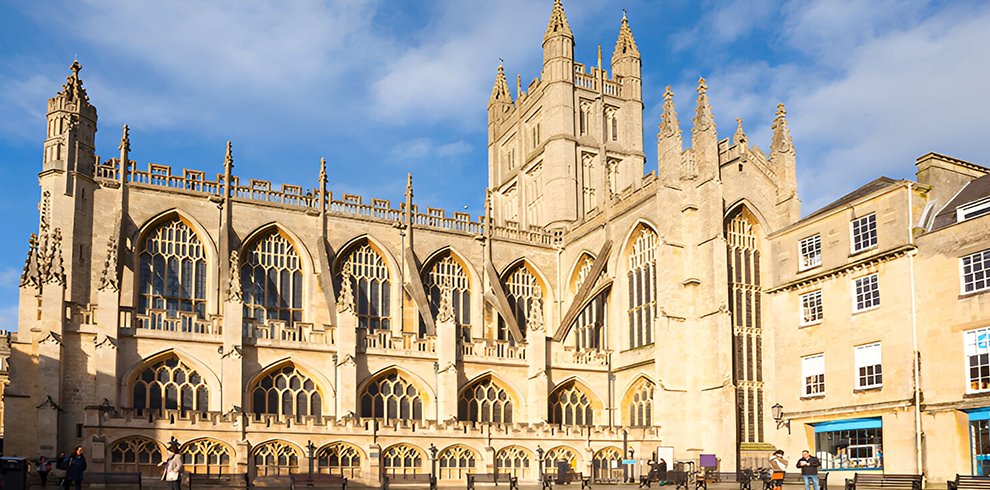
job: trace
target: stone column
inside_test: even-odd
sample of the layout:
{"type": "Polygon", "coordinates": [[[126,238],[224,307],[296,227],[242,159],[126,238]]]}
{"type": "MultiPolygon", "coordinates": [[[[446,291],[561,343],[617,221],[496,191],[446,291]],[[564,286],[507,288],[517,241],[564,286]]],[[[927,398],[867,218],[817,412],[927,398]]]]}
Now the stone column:
{"type": "Polygon", "coordinates": [[[95,392],[94,401],[99,404],[106,400],[113,406],[122,406],[127,400],[118,400],[117,379],[117,351],[116,347],[119,316],[119,295],[117,287],[104,282],[101,286],[97,296],[97,306],[95,314],[95,322],[97,326],[97,332],[95,340],[95,392]]]}
{"type": "Polygon", "coordinates": [[[349,264],[345,264],[342,273],[342,283],[340,295],[337,301],[337,359],[336,414],[338,418],[349,416],[360,416],[357,398],[357,372],[356,357],[358,353],[358,343],[364,340],[358,338],[357,333],[358,320],[354,310],[354,301],[349,264]]]}

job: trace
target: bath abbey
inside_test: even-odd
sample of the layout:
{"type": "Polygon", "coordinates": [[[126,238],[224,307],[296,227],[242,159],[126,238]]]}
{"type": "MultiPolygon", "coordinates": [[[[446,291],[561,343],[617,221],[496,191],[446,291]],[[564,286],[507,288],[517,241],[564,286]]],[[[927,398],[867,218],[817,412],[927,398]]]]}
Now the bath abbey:
{"type": "Polygon", "coordinates": [[[236,147],[218,142],[216,165],[197,169],[131,161],[127,125],[111,158],[96,155],[98,93],[87,94],[78,61],[49,103],[39,182],[37,232],[30,235],[20,286],[18,330],[0,340],[9,351],[3,406],[3,453],[33,458],[83,447],[93,472],[138,472],[156,478],[170,440],[179,442],[188,472],[246,474],[257,480],[314,471],[376,486],[385,476],[435,474],[440,484],[464,482],[467,474],[507,473],[529,482],[568,466],[598,482],[622,480],[659,457],[670,463],[713,457],[721,471],[764,466],[773,449],[817,454],[825,471],[917,473],[939,482],[958,474],[990,471],[990,367],[990,168],[932,152],[917,158],[917,180],[878,178],[801,217],[795,150],[783,104],[773,108],[772,138],[763,150],[747,138],[742,122],[719,135],[703,78],[683,130],[670,88],[642,87],[641,58],[628,18],[620,19],[610,63],[583,64],[573,58],[575,38],[560,0],[554,2],[542,42],[543,68],[528,85],[517,78],[514,91],[499,65],[488,103],[488,182],[482,216],[418,206],[411,175],[402,202],[341,193],[325,162],[314,162],[311,181],[279,185],[237,172],[236,147]],[[664,95],[654,163],[644,157],[643,89],[664,95]]]}

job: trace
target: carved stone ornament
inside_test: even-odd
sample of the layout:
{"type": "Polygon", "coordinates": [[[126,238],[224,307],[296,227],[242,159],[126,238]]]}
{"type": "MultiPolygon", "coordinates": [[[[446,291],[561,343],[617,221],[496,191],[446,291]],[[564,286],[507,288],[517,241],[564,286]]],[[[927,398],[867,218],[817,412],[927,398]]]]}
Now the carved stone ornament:
{"type": "Polygon", "coordinates": [[[453,307],[451,282],[449,278],[445,278],[441,286],[440,297],[440,302],[438,307],[437,320],[438,322],[445,323],[453,322],[455,318],[453,307]]]}
{"type": "Polygon", "coordinates": [[[19,286],[22,287],[30,286],[39,289],[42,282],[40,276],[38,250],[38,239],[36,234],[32,233],[29,239],[29,249],[28,254],[20,280],[19,286]]]}
{"type": "Polygon", "coordinates": [[[696,113],[694,120],[694,132],[701,132],[706,131],[712,128],[714,123],[711,108],[707,94],[707,85],[704,78],[699,79],[698,94],[696,113]]]}
{"type": "Polygon", "coordinates": [[[51,396],[52,395],[47,395],[45,400],[41,404],[36,407],[38,409],[47,408],[55,410],[61,412],[64,410],[55,403],[51,396]]]}
{"type": "Polygon", "coordinates": [[[119,292],[118,267],[117,263],[118,253],[118,242],[116,236],[111,236],[108,241],[107,246],[107,253],[98,289],[100,291],[104,291],[108,290],[114,292],[119,292]]]}
{"type": "Polygon", "coordinates": [[[109,336],[104,335],[101,340],[100,336],[94,337],[94,341],[95,349],[99,350],[100,349],[106,347],[116,351],[117,343],[115,339],[109,336]]]}
{"type": "Polygon", "coordinates": [[[337,299],[337,311],[341,313],[346,312],[355,312],[354,294],[351,282],[352,268],[351,263],[345,263],[342,268],[341,273],[341,285],[339,295],[337,299]]]}
{"type": "Polygon", "coordinates": [[[46,268],[45,283],[64,285],[65,281],[64,265],[62,256],[61,247],[62,238],[60,228],[55,228],[47,256],[48,264],[46,268]]]}
{"type": "Polygon", "coordinates": [[[667,86],[664,94],[664,101],[660,127],[659,136],[663,138],[668,138],[680,134],[680,128],[678,118],[673,99],[673,93],[670,86],[667,86]]]}
{"type": "Polygon", "coordinates": [[[39,345],[47,345],[49,344],[57,346],[62,346],[62,339],[61,335],[52,331],[49,331],[47,336],[39,341],[39,345]]]}
{"type": "Polygon", "coordinates": [[[786,110],[783,104],[778,104],[776,116],[772,126],[772,132],[771,153],[789,153],[794,151],[793,144],[786,119],[786,110]]]}
{"type": "Polygon", "coordinates": [[[537,286],[534,290],[534,296],[529,313],[527,317],[527,323],[528,329],[534,331],[543,329],[544,325],[544,318],[542,294],[541,288],[537,286]]]}
{"type": "Polygon", "coordinates": [[[683,167],[682,180],[695,180],[698,176],[698,169],[694,149],[692,148],[683,153],[683,167]]]}
{"type": "Polygon", "coordinates": [[[356,360],[351,354],[347,354],[338,362],[337,366],[356,366],[356,360]]]}
{"type": "Polygon", "coordinates": [[[231,251],[230,259],[230,263],[228,275],[228,295],[227,300],[232,302],[243,303],[243,293],[241,287],[241,283],[239,259],[239,254],[237,250],[231,251]]]}

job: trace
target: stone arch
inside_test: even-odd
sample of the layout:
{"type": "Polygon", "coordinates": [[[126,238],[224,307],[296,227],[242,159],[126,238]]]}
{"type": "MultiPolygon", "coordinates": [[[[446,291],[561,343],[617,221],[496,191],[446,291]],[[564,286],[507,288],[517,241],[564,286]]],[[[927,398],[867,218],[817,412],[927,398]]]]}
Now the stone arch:
{"type": "Polygon", "coordinates": [[[303,263],[303,270],[310,274],[317,272],[315,262],[309,250],[304,241],[300,239],[297,235],[287,227],[276,221],[272,221],[256,228],[246,235],[240,244],[239,250],[242,260],[248,247],[258,240],[263,238],[273,231],[277,232],[284,236],[293,247],[303,263]]]}
{"type": "Polygon", "coordinates": [[[165,449],[164,445],[145,436],[133,435],[119,438],[107,446],[107,452],[109,456],[108,466],[111,472],[139,472],[144,476],[160,476],[160,470],[158,466],[164,459],[165,449]]]}
{"type": "MultiPolygon", "coordinates": [[[[145,328],[177,330],[160,315],[154,315],[145,312],[156,309],[154,304],[143,306],[145,301],[156,302],[142,297],[142,254],[149,253],[149,268],[157,266],[164,268],[164,264],[158,264],[157,259],[166,260],[160,250],[152,253],[156,258],[151,258],[152,252],[145,251],[145,245],[151,234],[162,228],[177,222],[189,229],[201,248],[203,257],[202,270],[195,265],[198,261],[191,255],[182,255],[180,262],[191,261],[190,270],[174,270],[176,274],[189,274],[189,280],[193,281],[192,293],[188,301],[193,304],[191,310],[187,312],[183,309],[182,300],[175,312],[195,313],[200,321],[188,330],[188,325],[183,325],[183,331],[198,331],[202,328],[207,312],[217,312],[217,305],[215,295],[210,293],[216,290],[219,280],[217,269],[219,257],[216,245],[208,230],[196,219],[181,209],[173,208],[161,212],[146,220],[130,237],[132,248],[129,260],[133,277],[131,282],[132,292],[132,300],[136,313],[133,325],[125,325],[129,328],[145,328]],[[204,284],[200,285],[198,278],[201,273],[204,278],[204,284]]],[[[179,255],[169,252],[170,258],[180,259],[179,255]]],[[[196,247],[183,247],[184,251],[189,252],[196,247]]],[[[152,292],[151,297],[164,296],[166,293],[156,294],[152,292]]],[[[153,276],[149,273],[149,279],[154,284],[153,276]]],[[[118,243],[118,250],[125,245],[118,243]]],[[[181,293],[177,297],[184,297],[181,293]]]]}
{"type": "Polygon", "coordinates": [[[467,473],[472,473],[479,472],[477,469],[484,466],[480,453],[473,448],[465,444],[454,444],[439,451],[437,458],[437,471],[438,479],[445,480],[458,480],[466,478],[467,473]]]}
{"type": "Polygon", "coordinates": [[[311,282],[315,269],[313,259],[304,243],[292,232],[277,222],[271,222],[255,229],[244,238],[239,249],[239,260],[237,266],[240,279],[245,314],[245,318],[256,318],[260,324],[272,320],[280,320],[292,323],[305,321],[309,312],[308,306],[311,289],[311,282]],[[274,271],[280,274],[277,286],[278,296],[283,299],[284,306],[273,307],[270,303],[271,295],[268,284],[272,283],[271,274],[274,271]],[[265,263],[259,262],[250,264],[255,248],[269,240],[274,240],[268,249],[259,253],[265,263]],[[287,244],[289,249],[276,253],[275,249],[280,248],[282,243],[287,244]],[[258,315],[264,316],[264,321],[258,320],[258,315]]]}
{"type": "Polygon", "coordinates": [[[727,206],[722,219],[727,222],[738,212],[743,209],[746,209],[755,219],[761,230],[769,230],[769,222],[760,210],[750,201],[746,198],[741,198],[728,206],[727,206]]]}
{"type": "Polygon", "coordinates": [[[565,425],[589,426],[594,425],[595,419],[602,416],[604,407],[600,398],[588,385],[576,376],[571,376],[556,384],[548,396],[548,417],[551,423],[565,425]]]}
{"type": "Polygon", "coordinates": [[[618,296],[622,305],[619,314],[628,316],[628,321],[623,322],[628,330],[619,334],[625,339],[622,348],[637,348],[652,344],[654,340],[657,313],[659,309],[657,280],[662,239],[655,225],[641,218],[629,231],[623,243],[621,251],[617,256],[620,266],[615,269],[620,272],[616,277],[622,291],[618,296]]]}
{"type": "Polygon", "coordinates": [[[281,439],[271,438],[253,446],[251,450],[249,463],[256,477],[283,476],[298,472],[300,467],[300,461],[303,457],[304,453],[301,447],[291,442],[281,439]]]}
{"type": "Polygon", "coordinates": [[[434,396],[427,382],[410,372],[393,365],[380,370],[363,381],[358,390],[358,399],[360,416],[370,418],[384,418],[387,424],[394,420],[408,420],[419,421],[424,420],[430,403],[434,396]],[[394,391],[401,386],[402,393],[394,391]]]}
{"type": "Polygon", "coordinates": [[[219,408],[219,397],[221,382],[217,374],[198,358],[179,347],[172,347],[146,357],[135,363],[129,368],[124,373],[118,380],[118,406],[133,406],[133,382],[145,368],[156,362],[161,361],[171,356],[175,356],[181,362],[191,367],[205,379],[207,389],[210,394],[209,405],[210,410],[215,410],[219,408]]]}
{"type": "Polygon", "coordinates": [[[335,441],[324,445],[315,451],[315,465],[317,473],[326,474],[336,474],[351,479],[361,478],[361,469],[366,457],[365,452],[357,445],[344,441],[335,441]]]}
{"type": "MultiPolygon", "coordinates": [[[[446,246],[434,252],[423,262],[420,274],[430,308],[435,317],[439,308],[442,283],[437,277],[441,277],[451,281],[453,303],[452,305],[458,327],[468,331],[458,333],[467,339],[471,337],[469,328],[480,320],[472,318],[472,304],[477,296],[474,292],[482,290],[478,275],[465,257],[451,246],[446,246]],[[451,273],[450,263],[456,265],[463,274],[465,280],[461,280],[456,272],[451,273]],[[440,265],[438,275],[434,276],[433,268],[440,265]]],[[[421,333],[425,326],[421,326],[421,333]]]]}
{"type": "Polygon", "coordinates": [[[506,266],[502,270],[499,275],[500,280],[504,280],[508,275],[521,265],[525,266],[536,278],[542,289],[543,296],[545,302],[550,301],[550,297],[552,292],[550,286],[552,283],[539,267],[523,256],[512,261],[506,266]]]}
{"type": "Polygon", "coordinates": [[[447,245],[436,250],[428,255],[422,262],[424,270],[435,261],[442,259],[445,254],[449,254],[463,266],[470,282],[473,291],[476,287],[480,287],[480,274],[476,269],[472,263],[462,252],[452,245],[447,245]]]}
{"type": "Polygon", "coordinates": [[[394,322],[397,318],[395,314],[402,299],[399,264],[383,245],[367,233],[351,240],[339,249],[334,265],[334,289],[339,292],[342,288],[344,267],[352,257],[359,263],[356,267],[348,267],[350,274],[350,288],[353,293],[354,312],[358,320],[358,327],[370,330],[391,330],[394,322]]]}
{"type": "Polygon", "coordinates": [[[344,259],[356,249],[366,243],[372,247],[382,258],[388,270],[390,279],[396,279],[401,276],[399,269],[400,262],[395,258],[385,245],[372,235],[367,233],[356,236],[350,239],[338,248],[334,262],[333,271],[336,277],[340,274],[344,259]]]}
{"type": "Polygon", "coordinates": [[[591,463],[592,477],[593,481],[600,482],[620,482],[623,475],[623,468],[621,463],[624,458],[623,452],[620,448],[613,446],[607,446],[595,452],[591,463]]]}
{"type": "Polygon", "coordinates": [[[558,445],[546,451],[543,462],[544,466],[543,473],[549,475],[557,475],[557,462],[562,460],[566,461],[572,470],[579,472],[583,467],[583,459],[581,455],[581,451],[566,445],[558,445]]]}
{"type": "MultiPolygon", "coordinates": [[[[505,290],[511,308],[520,332],[524,339],[529,329],[528,322],[532,319],[537,319],[542,322],[544,326],[549,325],[548,319],[548,305],[552,304],[554,298],[551,293],[550,284],[546,277],[535,265],[525,258],[519,258],[510,263],[499,275],[499,279],[505,290]],[[541,300],[542,318],[531,316],[537,302],[537,296],[541,300]],[[532,276],[532,285],[527,277],[532,276]],[[516,273],[523,270],[526,275],[516,273]]],[[[500,317],[497,326],[497,339],[502,340],[523,340],[513,339],[504,319],[500,317]]]]}
{"type": "Polygon", "coordinates": [[[568,293],[572,295],[575,294],[580,286],[580,277],[583,269],[590,270],[591,265],[596,258],[596,255],[584,248],[579,254],[572,264],[566,277],[567,279],[568,293]]]}
{"type": "Polygon", "coordinates": [[[531,480],[538,475],[538,462],[531,451],[523,446],[515,445],[512,445],[501,448],[496,452],[494,465],[496,473],[508,473],[522,480],[531,480]]]}
{"type": "Polygon", "coordinates": [[[621,407],[623,411],[620,418],[625,426],[636,427],[653,426],[654,394],[657,386],[647,375],[639,375],[628,384],[623,392],[621,407]]]}
{"type": "Polygon", "coordinates": [[[236,454],[234,448],[225,442],[209,437],[201,437],[186,442],[181,446],[181,450],[185,471],[192,473],[205,473],[210,474],[231,473],[233,464],[236,460],[236,454]]]}
{"type": "Polygon", "coordinates": [[[397,475],[413,475],[423,473],[429,473],[430,470],[426,453],[423,449],[413,444],[405,442],[401,442],[387,447],[381,451],[381,466],[382,472],[390,477],[394,477],[397,475]]]}
{"type": "Polygon", "coordinates": [[[244,399],[250,402],[248,413],[254,413],[257,418],[270,414],[279,417],[293,417],[300,418],[306,416],[323,417],[327,408],[333,404],[334,392],[328,388],[330,386],[317,371],[311,369],[290,358],[284,358],[269,365],[251,377],[246,385],[244,399]]]}
{"type": "Polygon", "coordinates": [[[517,419],[516,414],[522,405],[516,390],[491,371],[477,376],[463,386],[458,395],[458,420],[486,423],[511,423],[517,419]]]}

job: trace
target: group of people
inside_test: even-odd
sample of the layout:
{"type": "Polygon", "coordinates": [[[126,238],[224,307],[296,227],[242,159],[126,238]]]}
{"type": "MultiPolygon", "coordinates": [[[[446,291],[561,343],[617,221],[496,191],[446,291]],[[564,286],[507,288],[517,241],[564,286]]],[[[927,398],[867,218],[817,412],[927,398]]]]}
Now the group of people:
{"type": "MultiPolygon", "coordinates": [[[[808,450],[804,450],[800,459],[796,462],[795,467],[800,468],[805,490],[821,490],[818,473],[818,469],[821,465],[820,459],[812,455],[808,450]]],[[[771,482],[775,488],[782,488],[784,476],[788,465],[787,459],[785,459],[783,450],[777,449],[770,458],[771,476],[771,482]]]]}
{"type": "MultiPolygon", "coordinates": [[[[69,457],[62,453],[55,459],[54,465],[46,456],[40,456],[36,466],[42,487],[47,487],[49,475],[53,475],[59,488],[72,489],[70,488],[81,489],[87,465],[82,446],[75,449],[69,457]]],[[[158,465],[163,467],[162,481],[166,482],[166,488],[170,490],[181,490],[181,477],[184,472],[184,468],[179,445],[174,439],[169,445],[169,456],[158,465]]]]}

